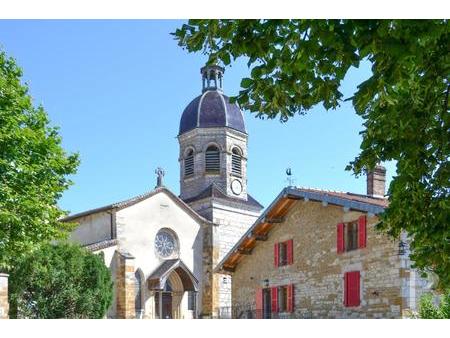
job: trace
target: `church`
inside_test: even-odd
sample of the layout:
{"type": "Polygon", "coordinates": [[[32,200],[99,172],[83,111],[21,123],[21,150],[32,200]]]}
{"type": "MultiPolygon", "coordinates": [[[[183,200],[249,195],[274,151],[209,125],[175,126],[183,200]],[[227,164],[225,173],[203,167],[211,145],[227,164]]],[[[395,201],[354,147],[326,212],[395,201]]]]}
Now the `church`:
{"type": "Polygon", "coordinates": [[[231,308],[231,277],[227,274],[213,273],[218,264],[241,237],[260,216],[263,206],[247,192],[247,147],[248,137],[242,112],[236,104],[229,101],[222,88],[224,68],[214,65],[201,68],[202,93],[190,102],[181,115],[179,134],[180,197],[175,195],[163,183],[164,170],[160,169],[156,171],[158,177],[155,189],[130,199],[68,216],[63,221],[76,223],[77,227],[71,234],[70,239],[81,244],[92,252],[101,255],[111,272],[114,283],[114,296],[113,303],[107,314],[108,318],[222,318],[227,315],[221,312],[231,308]]]}

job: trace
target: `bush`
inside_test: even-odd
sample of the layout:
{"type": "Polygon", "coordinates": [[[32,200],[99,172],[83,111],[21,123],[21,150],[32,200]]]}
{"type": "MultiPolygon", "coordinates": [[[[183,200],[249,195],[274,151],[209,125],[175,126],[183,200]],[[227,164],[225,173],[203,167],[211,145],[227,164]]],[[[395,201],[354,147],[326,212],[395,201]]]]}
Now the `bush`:
{"type": "Polygon", "coordinates": [[[439,304],[437,306],[433,301],[433,295],[429,293],[426,294],[421,297],[419,307],[419,318],[428,319],[446,319],[450,318],[450,289],[441,297],[439,304]]]}
{"type": "Polygon", "coordinates": [[[112,302],[113,292],[113,285],[110,272],[103,262],[102,258],[76,245],[64,243],[56,245],[46,244],[31,254],[26,255],[10,273],[10,318],[103,318],[112,302]]]}

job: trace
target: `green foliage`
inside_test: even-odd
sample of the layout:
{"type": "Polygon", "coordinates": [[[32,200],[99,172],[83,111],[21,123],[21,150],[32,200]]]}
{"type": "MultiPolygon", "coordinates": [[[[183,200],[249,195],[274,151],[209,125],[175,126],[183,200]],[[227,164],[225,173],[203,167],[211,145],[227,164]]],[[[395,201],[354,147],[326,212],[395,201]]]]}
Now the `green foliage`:
{"type": "Polygon", "coordinates": [[[103,318],[112,302],[113,292],[113,285],[110,272],[99,255],[95,255],[76,245],[62,244],[55,245],[47,244],[32,253],[27,255],[20,260],[10,274],[9,293],[11,310],[9,315],[13,318],[103,318]]]}
{"type": "Polygon", "coordinates": [[[426,319],[450,319],[450,290],[448,290],[442,297],[439,303],[439,305],[435,305],[433,301],[433,296],[429,293],[423,295],[420,300],[419,309],[419,318],[426,319]]]}
{"type": "Polygon", "coordinates": [[[397,176],[393,178],[388,192],[390,204],[380,224],[380,229],[397,238],[403,230],[411,236],[411,257],[418,268],[435,272],[440,278],[441,288],[450,286],[450,149],[450,116],[448,107],[450,63],[449,25],[447,20],[191,20],[174,33],[179,45],[191,52],[202,51],[209,54],[209,62],[227,64],[240,57],[247,57],[252,76],[241,81],[242,89],[236,98],[241,107],[255,113],[257,117],[285,121],[297,114],[304,114],[317,104],[321,104],[327,109],[336,109],[344,99],[351,100],[356,112],[365,120],[362,135],[361,151],[347,169],[359,175],[373,168],[378,162],[395,160],[397,164],[397,176]],[[358,67],[366,59],[372,64],[372,75],[360,84],[352,97],[344,98],[340,90],[342,82],[350,67],[358,67]]]}
{"type": "Polygon", "coordinates": [[[14,260],[27,253],[41,243],[54,239],[61,238],[71,228],[70,224],[57,221],[65,214],[56,205],[58,199],[71,183],[66,176],[75,173],[78,163],[78,155],[67,155],[63,150],[57,128],[50,127],[48,117],[42,106],[34,107],[26,85],[21,83],[22,72],[13,59],[7,57],[5,53],[0,50],[0,270],[9,270],[14,264],[14,260]]]}

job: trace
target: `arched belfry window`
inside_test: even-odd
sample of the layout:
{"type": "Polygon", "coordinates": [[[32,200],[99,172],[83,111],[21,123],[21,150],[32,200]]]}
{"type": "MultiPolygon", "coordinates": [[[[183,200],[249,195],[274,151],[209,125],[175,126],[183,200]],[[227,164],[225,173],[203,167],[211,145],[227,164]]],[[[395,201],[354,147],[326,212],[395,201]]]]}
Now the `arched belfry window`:
{"type": "Polygon", "coordinates": [[[194,173],[194,153],[193,149],[189,149],[185,157],[184,162],[184,176],[187,177],[192,176],[194,173]]]}
{"type": "Polygon", "coordinates": [[[210,145],[207,149],[205,155],[205,171],[208,173],[219,173],[220,171],[220,153],[218,147],[214,145],[210,145]]]}
{"type": "Polygon", "coordinates": [[[240,176],[242,175],[242,158],[240,150],[237,148],[233,148],[232,153],[232,174],[240,176]]]}

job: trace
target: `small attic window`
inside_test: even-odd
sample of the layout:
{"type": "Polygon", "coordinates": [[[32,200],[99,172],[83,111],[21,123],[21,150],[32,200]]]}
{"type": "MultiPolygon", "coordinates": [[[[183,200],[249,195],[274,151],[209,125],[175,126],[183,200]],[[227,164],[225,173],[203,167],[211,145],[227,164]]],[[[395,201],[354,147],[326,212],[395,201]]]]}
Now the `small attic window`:
{"type": "Polygon", "coordinates": [[[206,173],[209,173],[216,174],[220,172],[220,154],[219,150],[216,146],[212,145],[207,148],[205,155],[205,169],[206,173]]]}

